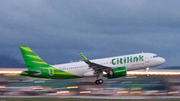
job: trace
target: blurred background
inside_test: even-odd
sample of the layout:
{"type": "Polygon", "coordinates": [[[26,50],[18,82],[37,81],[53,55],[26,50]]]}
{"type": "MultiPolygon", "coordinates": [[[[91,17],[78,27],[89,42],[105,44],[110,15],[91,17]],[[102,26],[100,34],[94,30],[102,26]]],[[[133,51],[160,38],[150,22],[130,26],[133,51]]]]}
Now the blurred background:
{"type": "Polygon", "coordinates": [[[67,80],[59,79],[47,79],[37,78],[22,76],[19,75],[23,69],[1,69],[0,72],[0,96],[50,96],[54,97],[59,96],[108,96],[112,97],[129,96],[179,96],[180,94],[180,77],[179,79],[180,72],[179,70],[175,70],[166,68],[167,69],[152,69],[147,72],[143,71],[145,70],[128,72],[128,76],[115,79],[105,79],[103,84],[98,85],[94,84],[95,78],[89,78],[71,79],[67,80]]]}
{"type": "Polygon", "coordinates": [[[0,80],[0,96],[50,96],[54,97],[65,96],[108,96],[112,97],[131,96],[171,96],[175,97],[180,95],[180,82],[179,78],[180,74],[179,50],[180,36],[180,18],[179,7],[180,1],[178,0],[97,0],[75,0],[73,1],[61,0],[0,0],[0,80]],[[19,47],[24,45],[29,47],[45,61],[51,64],[59,64],[78,61],[81,59],[78,52],[82,52],[89,60],[93,59],[130,54],[145,52],[155,53],[160,56],[166,59],[166,62],[162,65],[150,70],[147,72],[144,70],[128,72],[128,76],[116,79],[104,80],[104,84],[98,85],[94,85],[95,78],[85,78],[65,80],[59,79],[46,79],[21,76],[19,74],[27,68],[21,53],[19,47]],[[164,67],[174,66],[169,68],[164,67]]]}

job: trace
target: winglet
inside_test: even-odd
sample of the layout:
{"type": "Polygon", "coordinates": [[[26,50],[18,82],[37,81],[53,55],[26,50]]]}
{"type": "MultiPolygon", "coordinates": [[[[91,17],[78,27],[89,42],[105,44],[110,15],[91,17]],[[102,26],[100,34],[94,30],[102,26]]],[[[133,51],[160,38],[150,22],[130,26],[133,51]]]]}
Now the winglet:
{"type": "Polygon", "coordinates": [[[85,61],[89,60],[80,52],[79,53],[80,55],[84,61],[85,61]]]}

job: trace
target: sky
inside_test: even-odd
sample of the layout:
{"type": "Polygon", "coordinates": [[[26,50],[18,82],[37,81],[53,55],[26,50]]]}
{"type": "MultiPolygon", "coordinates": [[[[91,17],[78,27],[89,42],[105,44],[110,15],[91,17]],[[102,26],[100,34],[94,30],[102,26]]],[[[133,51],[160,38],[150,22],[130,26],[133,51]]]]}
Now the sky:
{"type": "Polygon", "coordinates": [[[180,1],[178,0],[0,0],[0,67],[6,68],[15,68],[26,67],[19,48],[21,46],[28,46],[45,61],[50,64],[56,64],[67,63],[71,61],[77,61],[82,60],[78,53],[81,52],[89,59],[102,58],[144,52],[155,53],[159,56],[164,57],[167,61],[162,65],[159,68],[170,66],[180,66],[180,16],[179,7],[180,1]]]}

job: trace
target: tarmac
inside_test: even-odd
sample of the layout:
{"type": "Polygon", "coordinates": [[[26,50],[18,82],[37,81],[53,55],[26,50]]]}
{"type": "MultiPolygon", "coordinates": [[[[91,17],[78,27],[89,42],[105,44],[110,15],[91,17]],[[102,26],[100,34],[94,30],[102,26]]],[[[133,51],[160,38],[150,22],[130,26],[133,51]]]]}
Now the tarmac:
{"type": "Polygon", "coordinates": [[[114,97],[110,96],[112,97],[104,96],[0,96],[0,98],[62,98],[62,99],[66,98],[70,98],[83,99],[127,99],[131,100],[135,99],[137,100],[140,99],[138,100],[143,99],[180,99],[180,96],[124,96],[114,97]]]}

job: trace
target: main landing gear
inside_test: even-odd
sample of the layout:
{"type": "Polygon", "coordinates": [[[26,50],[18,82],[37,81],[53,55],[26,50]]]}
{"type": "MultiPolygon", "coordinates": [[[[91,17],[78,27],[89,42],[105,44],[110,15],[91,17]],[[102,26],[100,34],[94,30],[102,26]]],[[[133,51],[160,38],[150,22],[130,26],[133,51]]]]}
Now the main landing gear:
{"type": "Polygon", "coordinates": [[[95,81],[95,84],[102,84],[103,82],[103,80],[101,79],[99,79],[95,81]]]}
{"type": "MultiPolygon", "coordinates": [[[[146,68],[145,72],[148,73],[149,69],[150,68],[146,68]]],[[[146,75],[149,76],[149,74],[146,75]]]]}
{"type": "Polygon", "coordinates": [[[103,78],[103,74],[101,73],[98,75],[97,75],[96,79],[95,84],[102,84],[103,83],[102,76],[103,78]]]}

